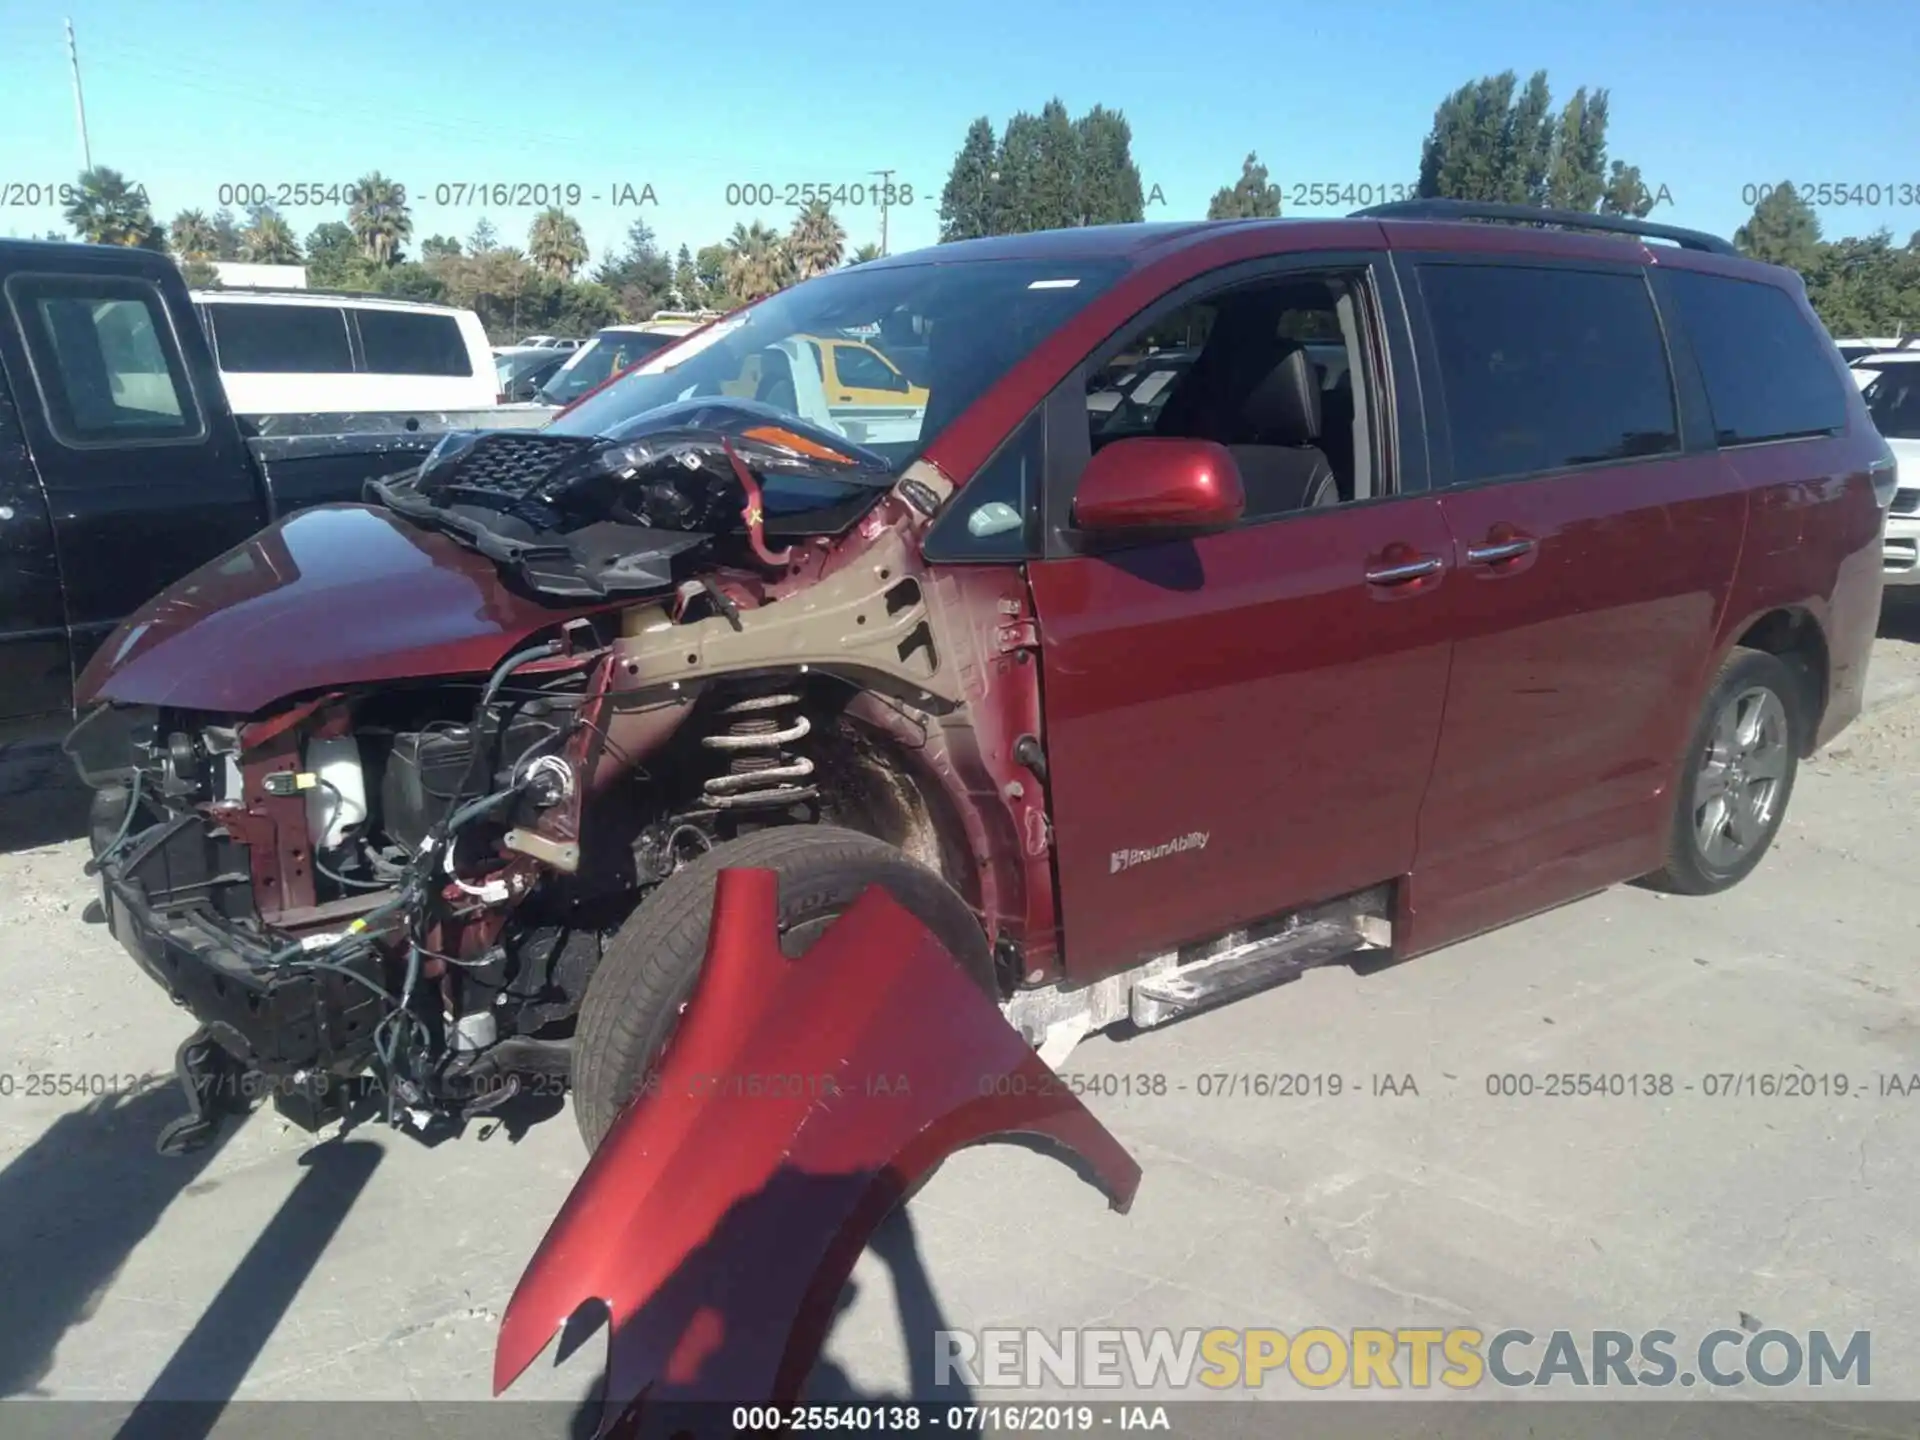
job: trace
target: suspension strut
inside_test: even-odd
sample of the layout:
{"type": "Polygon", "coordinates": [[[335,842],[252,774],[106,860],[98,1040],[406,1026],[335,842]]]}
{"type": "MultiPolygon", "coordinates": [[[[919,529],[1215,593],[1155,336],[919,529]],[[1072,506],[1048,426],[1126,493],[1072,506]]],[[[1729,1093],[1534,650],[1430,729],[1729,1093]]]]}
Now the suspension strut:
{"type": "Polygon", "coordinates": [[[801,703],[799,695],[776,693],[742,699],[721,709],[722,730],[702,737],[701,745],[729,757],[726,771],[704,782],[704,802],[718,809],[735,811],[762,808],[784,808],[817,798],[818,788],[809,781],[815,770],[812,760],[788,748],[811,733],[811,725],[805,714],[793,713],[801,703]]]}

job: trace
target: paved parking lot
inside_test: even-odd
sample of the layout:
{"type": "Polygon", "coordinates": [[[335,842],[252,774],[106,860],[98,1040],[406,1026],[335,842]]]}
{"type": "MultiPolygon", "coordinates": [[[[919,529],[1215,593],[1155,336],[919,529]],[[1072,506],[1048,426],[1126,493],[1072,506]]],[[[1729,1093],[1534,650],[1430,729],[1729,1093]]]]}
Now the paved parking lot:
{"type": "MultiPolygon", "coordinates": [[[[1168,1092],[1090,1101],[1146,1169],[1133,1213],[1116,1217],[1063,1167],[1032,1153],[996,1148],[962,1154],[915,1201],[884,1256],[862,1260],[822,1386],[893,1395],[928,1383],[930,1329],[993,1326],[1520,1326],[1531,1329],[1874,1331],[1873,1395],[1920,1398],[1920,1095],[1880,1095],[1881,1076],[1920,1077],[1920,616],[1895,614],[1875,654],[1871,714],[1803,772],[1785,833],[1757,877],[1727,896],[1701,902],[1625,888],[1422,960],[1365,977],[1337,968],[1155,1034],[1083,1044],[1072,1069],[1170,1080],[1168,1092]],[[1671,1073],[1682,1088],[1665,1098],[1495,1098],[1487,1078],[1567,1072],[1671,1073]],[[1273,1069],[1344,1077],[1345,1094],[1306,1099],[1201,1096],[1200,1074],[1273,1069]],[[1708,1097],[1703,1076],[1794,1069],[1849,1077],[1852,1095],[1708,1097]],[[1408,1093],[1372,1094],[1376,1074],[1408,1093]]],[[[115,1100],[32,1096],[0,1079],[0,1395],[456,1399],[485,1396],[499,1310],[585,1157],[570,1116],[429,1148],[376,1128],[321,1146],[264,1111],[209,1154],[167,1162],[150,1146],[179,1101],[163,1087],[115,1100]]],[[[17,759],[0,829],[0,974],[7,1026],[0,1075],[163,1073],[188,1023],[86,915],[91,898],[73,788],[17,759]]],[[[515,1393],[570,1397],[591,1381],[591,1354],[530,1374],[515,1393]]]]}

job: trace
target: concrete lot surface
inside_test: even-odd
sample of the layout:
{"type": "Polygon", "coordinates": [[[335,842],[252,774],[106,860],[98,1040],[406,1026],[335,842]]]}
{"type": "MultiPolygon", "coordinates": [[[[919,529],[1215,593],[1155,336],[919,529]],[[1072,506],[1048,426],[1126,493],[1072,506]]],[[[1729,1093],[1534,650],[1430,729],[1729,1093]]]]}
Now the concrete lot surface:
{"type": "MultiPolygon", "coordinates": [[[[1132,1214],[1121,1217],[1056,1161],[998,1146],[955,1158],[861,1263],[816,1389],[823,1394],[932,1394],[933,1329],[1104,1327],[1443,1328],[1675,1331],[1682,1359],[1711,1330],[1872,1331],[1870,1399],[1920,1399],[1920,691],[1920,619],[1896,614],[1875,652],[1871,713],[1803,771],[1784,834],[1756,877],[1722,898],[1684,901],[1626,887],[1427,958],[1367,976],[1332,968],[1227,1009],[1127,1041],[1088,1040],[1068,1067],[1115,1091],[1088,1100],[1146,1171],[1132,1214]],[[1666,1096],[1494,1097],[1487,1088],[1562,1073],[1673,1076],[1666,1096]],[[1715,1095],[1712,1077],[1796,1071],[1846,1078],[1850,1093],[1715,1095]],[[1308,1097],[1201,1094],[1237,1083],[1200,1077],[1275,1072],[1310,1077],[1308,1097]]],[[[0,826],[0,985],[6,994],[0,1120],[0,1395],[122,1400],[144,1397],[457,1400],[485,1398],[500,1309],[586,1157],[569,1114],[557,1113],[515,1135],[475,1131],[432,1149],[375,1126],[323,1145],[263,1110],[201,1156],[160,1160],[152,1135],[180,1106],[165,1085],[94,1099],[25,1094],[27,1074],[164,1075],[190,1023],[85,914],[92,899],[72,786],[18,758],[0,826]]],[[[587,1391],[592,1352],[529,1374],[514,1393],[563,1401],[587,1391]]],[[[1306,1393],[1282,1374],[1266,1393],[1306,1393]]]]}

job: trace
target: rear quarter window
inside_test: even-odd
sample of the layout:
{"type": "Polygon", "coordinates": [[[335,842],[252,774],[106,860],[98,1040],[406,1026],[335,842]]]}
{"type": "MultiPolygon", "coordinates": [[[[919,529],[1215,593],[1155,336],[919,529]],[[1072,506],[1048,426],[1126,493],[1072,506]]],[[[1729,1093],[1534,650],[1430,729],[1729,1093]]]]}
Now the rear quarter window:
{"type": "Polygon", "coordinates": [[[1636,272],[1473,264],[1425,264],[1419,270],[1420,288],[1433,332],[1456,485],[1679,452],[1677,411],[1665,343],[1645,278],[1636,272]]]}
{"type": "Polygon", "coordinates": [[[471,356],[456,318],[445,314],[363,309],[355,312],[367,371],[378,374],[469,378],[473,373],[471,356]]]}
{"type": "Polygon", "coordinates": [[[1843,378],[1832,361],[1830,341],[1815,331],[1791,296],[1775,285],[1674,269],[1665,279],[1699,364],[1719,444],[1726,446],[1838,432],[1848,424],[1843,378]]]}
{"type": "Polygon", "coordinates": [[[293,373],[350,374],[354,370],[346,316],[339,307],[256,304],[209,304],[220,368],[226,373],[293,373]]]}

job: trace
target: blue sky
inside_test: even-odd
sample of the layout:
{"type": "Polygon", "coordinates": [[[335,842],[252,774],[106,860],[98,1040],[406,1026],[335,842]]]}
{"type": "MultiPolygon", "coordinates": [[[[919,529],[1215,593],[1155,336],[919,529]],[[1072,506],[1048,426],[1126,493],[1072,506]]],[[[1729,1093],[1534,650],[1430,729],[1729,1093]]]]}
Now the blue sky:
{"type": "MultiPolygon", "coordinates": [[[[786,224],[791,210],[727,204],[729,184],[854,183],[885,167],[915,195],[889,215],[891,250],[934,242],[938,191],[968,123],[1061,97],[1074,113],[1100,102],[1127,114],[1144,183],[1164,195],[1147,219],[1196,218],[1252,148],[1287,188],[1287,214],[1334,213],[1292,203],[1294,184],[1410,183],[1435,105],[1453,87],[1487,72],[1547,70],[1558,102],[1583,83],[1612,90],[1611,150],[1673,196],[1653,217],[1730,233],[1751,210],[1751,186],[1777,180],[1920,189],[1920,92],[1900,78],[1920,55],[1920,4],[1831,5],[1630,0],[1371,0],[1361,5],[1218,0],[1187,5],[981,0],[959,5],[823,6],[723,0],[700,4],[418,0],[406,5],[339,0],[318,4],[9,0],[0,6],[0,202],[25,198],[9,187],[72,180],[81,165],[62,19],[77,29],[93,158],[143,183],[163,220],[184,207],[216,208],[221,184],[344,183],[375,167],[408,186],[417,232],[466,235],[484,212],[509,242],[522,243],[534,210],[435,206],[435,187],[502,181],[581,186],[580,218],[598,260],[641,215],[667,245],[710,243],[741,220],[786,224]],[[658,204],[623,210],[610,202],[618,185],[652,186],[658,204]]],[[[1828,237],[1890,227],[1900,241],[1920,227],[1920,207],[1883,203],[1821,212],[1828,237]]],[[[65,229],[52,206],[0,208],[0,234],[65,229]]],[[[879,211],[842,210],[852,245],[879,238],[879,211]]],[[[301,236],[335,208],[285,209],[301,236]]]]}

